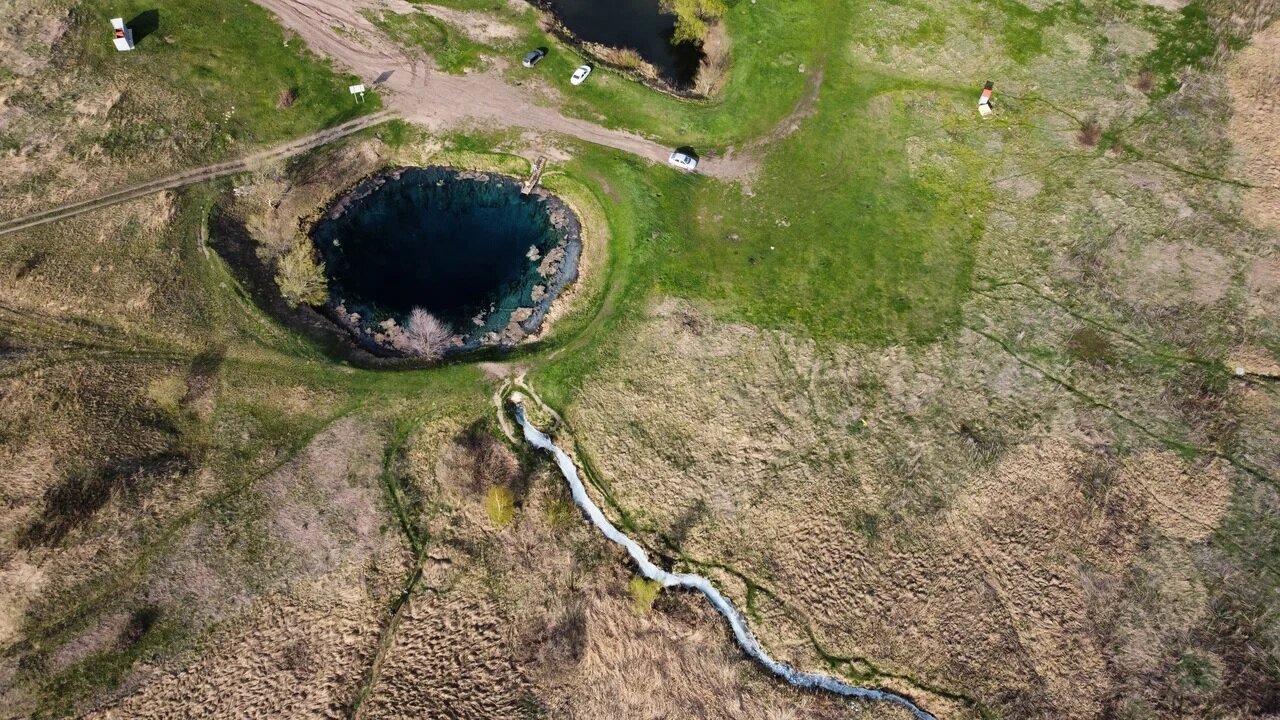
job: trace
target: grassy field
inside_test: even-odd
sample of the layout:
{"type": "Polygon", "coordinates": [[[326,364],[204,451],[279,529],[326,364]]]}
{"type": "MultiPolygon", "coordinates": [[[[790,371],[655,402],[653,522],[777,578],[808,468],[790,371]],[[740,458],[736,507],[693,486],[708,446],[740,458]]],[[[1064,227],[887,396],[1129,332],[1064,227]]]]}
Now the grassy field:
{"type": "Polygon", "coordinates": [[[11,119],[0,132],[0,144],[18,157],[3,181],[6,215],[108,184],[157,176],[175,168],[188,168],[246,152],[254,147],[300,136],[377,109],[380,101],[372,93],[364,104],[356,104],[345,91],[352,78],[340,75],[295,42],[291,45],[267,11],[245,0],[212,0],[204,4],[178,3],[159,9],[145,2],[23,3],[7,11],[33,29],[48,32],[47,44],[33,48],[18,71],[1,80],[11,119]],[[121,16],[135,25],[136,50],[118,53],[110,42],[110,18],[121,16]]]}
{"type": "MultiPolygon", "coordinates": [[[[726,20],[734,59],[724,93],[706,102],[678,101],[603,70],[570,93],[573,51],[543,35],[531,13],[489,0],[447,0],[440,7],[484,12],[518,32],[487,42],[440,18],[378,21],[456,73],[541,43],[554,50],[533,76],[564,91],[571,114],[714,149],[765,135],[801,103],[802,114],[769,137],[751,187],[729,186],[565,139],[543,182],[572,203],[595,233],[578,302],[538,343],[486,361],[399,372],[352,368],[256,306],[205,226],[215,207],[270,240],[376,166],[436,162],[521,175],[528,167],[518,133],[476,131],[432,137],[404,124],[389,125],[279,167],[5,237],[0,244],[0,502],[0,705],[34,717],[60,717],[111,704],[128,717],[173,717],[197,701],[214,713],[317,714],[362,703],[371,715],[666,716],[736,706],[748,717],[837,715],[850,709],[777,686],[731,650],[722,625],[700,601],[637,583],[606,544],[579,521],[551,467],[495,428],[490,399],[502,373],[520,369],[573,426],[561,429],[625,526],[683,566],[711,573],[745,609],[768,647],[803,665],[905,690],[947,717],[1249,717],[1275,704],[1275,381],[1232,378],[1222,363],[1280,352],[1265,263],[1276,236],[1242,223],[1214,49],[1240,43],[1219,31],[1212,4],[1169,12],[1130,2],[1050,4],[818,0],[732,4],[726,20]],[[980,121],[973,104],[983,79],[997,79],[997,117],[980,121]],[[636,676],[659,693],[634,693],[636,676]]],[[[130,177],[193,164],[307,132],[350,116],[345,79],[286,40],[257,6],[237,0],[170,3],[134,54],[115,55],[97,33],[111,15],[145,16],[148,4],[77,4],[45,67],[49,88],[15,72],[3,77],[26,116],[3,130],[27,204],[86,186],[67,172],[131,158],[130,177]],[[67,120],[66,137],[50,145],[34,119],[67,120]],[[106,79],[108,103],[88,108],[95,73],[106,79]]]]}
{"type": "MultiPolygon", "coordinates": [[[[725,87],[711,99],[701,101],[681,100],[656,92],[605,68],[598,68],[590,82],[574,88],[568,79],[583,57],[575,50],[542,31],[532,10],[516,11],[509,6],[480,0],[436,0],[422,3],[489,14],[522,30],[519,41],[488,47],[489,52],[506,54],[513,62],[529,48],[548,47],[554,50],[532,72],[532,76],[561,90],[566,99],[562,111],[611,126],[630,129],[665,140],[675,146],[690,144],[706,152],[758,137],[772,129],[792,109],[804,94],[807,77],[802,69],[822,67],[825,47],[838,42],[836,38],[844,29],[847,10],[834,0],[753,6],[744,2],[734,4],[724,19],[733,46],[732,67],[725,87]]],[[[508,73],[511,80],[525,80],[531,73],[517,66],[508,73]]]]}
{"type": "MultiPolygon", "coordinates": [[[[357,104],[346,91],[353,77],[340,75],[296,43],[292,47],[271,14],[247,0],[214,0],[196,5],[180,3],[157,10],[149,2],[87,2],[74,9],[74,34],[63,60],[83,68],[105,68],[128,74],[130,84],[164,89],[170,101],[176,96],[193,99],[187,107],[198,112],[187,123],[205,123],[212,137],[229,136],[231,143],[264,144],[295,137],[378,109],[376,94],[369,94],[367,103],[357,104]],[[105,42],[101,30],[112,16],[134,22],[137,44],[136,51],[124,55],[105,42]]],[[[143,125],[139,133],[157,130],[143,125]]]]}

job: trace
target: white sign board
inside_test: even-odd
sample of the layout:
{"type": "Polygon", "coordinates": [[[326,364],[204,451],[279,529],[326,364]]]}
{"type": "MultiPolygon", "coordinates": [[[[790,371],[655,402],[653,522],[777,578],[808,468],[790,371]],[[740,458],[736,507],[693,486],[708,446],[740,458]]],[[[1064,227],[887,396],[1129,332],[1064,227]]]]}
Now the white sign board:
{"type": "Polygon", "coordinates": [[[349,92],[354,95],[358,95],[366,92],[365,85],[361,84],[349,86],[349,92]]]}

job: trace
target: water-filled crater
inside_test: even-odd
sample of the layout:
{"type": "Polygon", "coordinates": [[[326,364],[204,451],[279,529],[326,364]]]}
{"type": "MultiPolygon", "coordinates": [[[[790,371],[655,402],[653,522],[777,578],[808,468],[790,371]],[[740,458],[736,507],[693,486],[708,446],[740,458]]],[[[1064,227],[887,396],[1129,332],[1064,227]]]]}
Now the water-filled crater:
{"type": "Polygon", "coordinates": [[[423,351],[421,333],[424,314],[430,316],[437,343],[447,334],[446,352],[492,345],[511,345],[539,329],[554,299],[576,278],[582,231],[574,214],[563,201],[540,189],[524,196],[516,179],[498,175],[429,167],[391,170],[372,177],[339,199],[313,227],[311,236],[323,261],[329,286],[329,312],[368,348],[399,354],[438,354],[423,351]]]}

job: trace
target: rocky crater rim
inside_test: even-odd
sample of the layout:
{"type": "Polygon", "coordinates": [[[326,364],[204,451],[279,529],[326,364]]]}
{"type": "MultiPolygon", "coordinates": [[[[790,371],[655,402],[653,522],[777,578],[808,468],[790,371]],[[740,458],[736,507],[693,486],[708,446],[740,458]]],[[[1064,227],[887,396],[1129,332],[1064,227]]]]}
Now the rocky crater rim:
{"type": "Polygon", "coordinates": [[[523,180],[499,173],[462,169],[439,165],[387,167],[367,177],[329,203],[306,231],[323,263],[329,284],[328,299],[319,310],[347,331],[359,346],[378,356],[434,359],[484,348],[509,348],[542,335],[551,309],[578,279],[583,242],[581,221],[566,201],[539,186],[523,195],[523,180]]]}

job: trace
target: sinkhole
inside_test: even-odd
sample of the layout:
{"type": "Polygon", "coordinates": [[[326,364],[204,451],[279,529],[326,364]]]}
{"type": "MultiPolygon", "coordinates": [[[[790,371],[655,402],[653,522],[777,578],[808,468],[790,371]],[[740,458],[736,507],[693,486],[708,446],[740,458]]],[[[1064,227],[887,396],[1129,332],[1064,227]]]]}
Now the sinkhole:
{"type": "Polygon", "coordinates": [[[329,289],[328,311],[366,347],[391,354],[426,354],[406,334],[422,310],[448,328],[445,353],[487,346],[510,346],[538,331],[550,307],[562,290],[576,279],[581,248],[581,227],[565,202],[540,188],[525,196],[515,178],[439,167],[390,169],[365,181],[335,202],[312,229],[311,237],[324,263],[329,289]]]}

